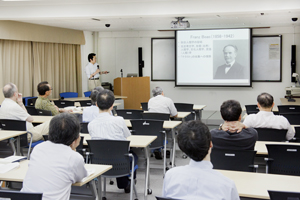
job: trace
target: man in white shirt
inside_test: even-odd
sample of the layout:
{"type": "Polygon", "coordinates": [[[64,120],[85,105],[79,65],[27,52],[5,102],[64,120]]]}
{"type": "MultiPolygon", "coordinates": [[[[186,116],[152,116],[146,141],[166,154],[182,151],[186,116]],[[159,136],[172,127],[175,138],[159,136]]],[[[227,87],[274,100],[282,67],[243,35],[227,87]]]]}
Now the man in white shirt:
{"type": "Polygon", "coordinates": [[[109,72],[107,71],[100,71],[98,63],[96,63],[96,55],[95,53],[91,53],[88,55],[88,59],[89,63],[86,65],[85,70],[87,77],[89,80],[89,91],[90,91],[94,88],[98,86],[101,86],[101,83],[99,78],[101,74],[106,74],[109,72]]]}
{"type": "MultiPolygon", "coordinates": [[[[49,122],[51,121],[47,121],[39,125],[34,127],[32,124],[33,120],[34,120],[32,116],[27,112],[26,108],[23,103],[22,98],[22,94],[18,92],[18,89],[16,85],[12,83],[7,83],[3,88],[3,93],[5,98],[1,105],[0,112],[0,119],[6,119],[17,120],[26,121],[26,125],[27,131],[31,132],[33,136],[33,142],[35,142],[39,140],[43,140],[42,134],[43,135],[47,135],[49,131],[49,122]]],[[[30,136],[28,133],[28,140],[30,140],[30,136]]]]}
{"type": "Polygon", "coordinates": [[[171,117],[177,117],[177,110],[173,102],[170,98],[164,96],[164,93],[161,87],[156,87],[152,90],[153,96],[149,101],[148,104],[148,110],[149,112],[166,113],[170,114],[171,117]]]}
{"type": "MultiPolygon", "coordinates": [[[[90,135],[92,139],[99,139],[120,140],[124,140],[131,135],[130,131],[127,127],[123,117],[117,116],[113,116],[111,113],[115,99],[114,94],[109,90],[105,89],[97,95],[97,105],[99,109],[99,115],[93,120],[88,124],[88,130],[90,135]]],[[[127,176],[117,178],[117,184],[119,189],[124,189],[125,192],[128,193],[130,192],[130,181],[127,176]]],[[[134,155],[135,163],[137,163],[137,156],[132,152],[130,152],[134,155]]],[[[136,171],[134,172],[134,179],[136,175],[136,171]]]]}
{"type": "Polygon", "coordinates": [[[100,92],[104,90],[105,89],[101,86],[97,86],[99,87],[94,88],[91,93],[90,97],[91,99],[91,106],[84,109],[83,112],[82,121],[85,122],[89,122],[96,118],[99,114],[99,109],[96,104],[97,102],[97,96],[100,92]]]}
{"type": "Polygon", "coordinates": [[[81,139],[79,134],[80,128],[80,124],[75,115],[67,113],[62,113],[53,118],[50,123],[49,136],[49,140],[36,146],[32,152],[28,166],[28,170],[24,179],[23,184],[22,192],[43,193],[43,200],[59,200],[57,199],[65,200],[70,199],[71,185],[76,182],[78,182],[88,175],[84,165],[85,165],[83,157],[78,153],[76,152],[76,148],[79,144],[81,139]]]}
{"type": "Polygon", "coordinates": [[[212,147],[211,136],[208,127],[200,121],[190,121],[182,124],[177,137],[179,147],[185,154],[191,158],[189,165],[176,167],[169,170],[165,175],[162,196],[168,198],[192,200],[194,199],[209,200],[238,200],[239,196],[234,182],[213,169],[213,165],[210,161],[210,156],[212,147]]]}

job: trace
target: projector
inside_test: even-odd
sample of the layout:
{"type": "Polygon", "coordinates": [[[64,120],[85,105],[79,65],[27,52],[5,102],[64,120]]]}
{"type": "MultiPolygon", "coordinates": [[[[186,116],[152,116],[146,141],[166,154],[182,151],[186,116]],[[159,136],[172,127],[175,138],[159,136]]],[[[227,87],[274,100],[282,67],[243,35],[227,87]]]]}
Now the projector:
{"type": "Polygon", "coordinates": [[[171,21],[171,28],[185,28],[183,29],[187,28],[190,28],[190,23],[187,21],[181,21],[185,18],[183,17],[176,17],[177,21],[171,21]]]}

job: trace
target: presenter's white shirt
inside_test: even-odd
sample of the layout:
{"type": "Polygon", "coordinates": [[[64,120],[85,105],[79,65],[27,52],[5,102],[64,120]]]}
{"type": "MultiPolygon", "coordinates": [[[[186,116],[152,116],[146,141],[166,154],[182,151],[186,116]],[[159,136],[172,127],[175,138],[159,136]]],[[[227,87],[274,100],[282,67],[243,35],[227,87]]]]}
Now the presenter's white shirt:
{"type": "MultiPolygon", "coordinates": [[[[96,62],[93,66],[93,64],[89,62],[86,66],[85,69],[86,74],[88,78],[89,79],[92,73],[93,74],[97,69],[98,62],[97,64],[96,62]]],[[[93,77],[95,78],[99,78],[100,74],[98,73],[93,77]]]]}
{"type": "Polygon", "coordinates": [[[240,199],[234,182],[220,173],[212,169],[213,167],[212,163],[208,161],[203,161],[197,162],[191,159],[189,165],[183,166],[178,166],[167,171],[164,179],[162,196],[165,197],[177,199],[196,200],[238,200],[240,199]]]}
{"type": "Polygon", "coordinates": [[[264,128],[283,129],[287,129],[288,131],[286,137],[287,140],[289,140],[293,138],[295,134],[294,130],[293,129],[288,121],[284,116],[276,115],[275,116],[273,112],[262,111],[260,111],[256,114],[251,114],[246,117],[243,123],[245,125],[248,127],[257,128],[264,128]]]}
{"type": "Polygon", "coordinates": [[[105,112],[103,113],[99,113],[98,117],[93,120],[88,124],[88,128],[89,134],[90,134],[92,139],[100,139],[119,140],[127,140],[125,139],[131,135],[131,134],[128,128],[127,127],[123,117],[118,116],[114,116],[108,113],[109,112],[105,112]]]}
{"type": "Polygon", "coordinates": [[[73,183],[81,181],[85,177],[87,176],[87,172],[84,166],[84,160],[82,156],[78,153],[74,151],[70,147],[63,144],[58,144],[47,141],[38,145],[34,148],[30,158],[29,164],[27,173],[23,182],[23,187],[21,191],[26,192],[43,193],[43,200],[69,200],[70,198],[71,186],[73,183]]]}
{"type": "MultiPolygon", "coordinates": [[[[0,119],[7,119],[25,121],[31,115],[26,111],[17,103],[11,99],[9,98],[5,98],[1,105],[0,110],[0,119]]],[[[26,122],[26,126],[27,130],[29,130],[33,128],[33,126],[31,122],[26,122]]]]}
{"type": "Polygon", "coordinates": [[[162,95],[158,95],[156,96],[151,98],[148,103],[148,111],[150,112],[163,113],[167,113],[173,116],[177,115],[177,110],[172,100],[169,98],[162,95]]]}

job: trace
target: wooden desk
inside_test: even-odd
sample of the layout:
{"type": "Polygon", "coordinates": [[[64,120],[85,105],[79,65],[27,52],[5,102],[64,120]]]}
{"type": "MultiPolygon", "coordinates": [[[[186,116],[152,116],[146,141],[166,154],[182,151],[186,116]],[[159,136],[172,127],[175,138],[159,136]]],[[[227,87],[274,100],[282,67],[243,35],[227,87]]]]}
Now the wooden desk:
{"type": "Polygon", "coordinates": [[[12,138],[13,137],[17,137],[17,146],[16,155],[20,155],[20,138],[19,136],[27,133],[27,131],[12,131],[4,130],[0,130],[0,141],[12,138]]]}
{"type": "Polygon", "coordinates": [[[267,152],[266,144],[275,144],[290,145],[300,145],[300,143],[286,142],[279,142],[263,141],[257,141],[255,145],[254,150],[256,150],[258,155],[268,155],[268,150],[267,152]]]}
{"type": "MultiPolygon", "coordinates": [[[[149,160],[150,156],[150,152],[149,145],[158,137],[156,136],[148,136],[136,135],[132,135],[127,138],[130,142],[130,147],[139,148],[144,148],[145,155],[146,161],[145,179],[145,183],[144,194],[146,200],[147,198],[148,193],[148,189],[150,186],[150,180],[149,176],[150,162],[149,160]]],[[[84,137],[83,145],[88,145],[87,141],[85,140],[90,140],[91,138],[92,137],[88,134],[82,134],[82,133],[79,135],[84,137]]]]}
{"type": "Polygon", "coordinates": [[[280,98],[281,104],[282,105],[300,105],[300,98],[292,98],[295,99],[295,102],[287,102],[289,101],[285,98],[280,98]]]}
{"type": "Polygon", "coordinates": [[[217,170],[225,176],[234,181],[236,185],[240,197],[256,198],[265,199],[270,199],[267,190],[287,191],[300,192],[300,187],[299,183],[300,181],[300,177],[298,176],[277,175],[273,174],[256,173],[250,172],[244,172],[224,170],[217,170]]]}
{"type": "MultiPolygon", "coordinates": [[[[177,112],[177,114],[178,114],[176,118],[182,119],[186,117],[190,114],[192,113],[190,112],[177,112]]],[[[150,113],[152,112],[146,111],[143,112],[146,113],[150,113]]]]}
{"type": "MultiPolygon", "coordinates": [[[[4,181],[8,181],[23,182],[24,179],[26,175],[28,168],[28,160],[25,160],[20,162],[20,167],[12,170],[6,173],[2,174],[0,174],[0,180],[4,181]]],[[[95,171],[94,173],[89,176],[85,178],[80,182],[75,183],[72,185],[77,186],[81,186],[91,181],[93,181],[93,184],[95,184],[93,179],[97,177],[99,177],[98,186],[98,188],[100,188],[99,186],[101,186],[101,178],[100,176],[107,171],[113,167],[110,165],[99,165],[89,164],[85,164],[85,168],[88,169],[94,169],[95,171]]],[[[97,191],[94,191],[96,195],[98,194],[100,198],[101,196],[101,189],[99,189],[98,192],[97,191]]]]}
{"type": "Polygon", "coordinates": [[[52,119],[54,116],[46,116],[36,115],[32,115],[32,116],[34,119],[32,123],[43,123],[52,119]]]}

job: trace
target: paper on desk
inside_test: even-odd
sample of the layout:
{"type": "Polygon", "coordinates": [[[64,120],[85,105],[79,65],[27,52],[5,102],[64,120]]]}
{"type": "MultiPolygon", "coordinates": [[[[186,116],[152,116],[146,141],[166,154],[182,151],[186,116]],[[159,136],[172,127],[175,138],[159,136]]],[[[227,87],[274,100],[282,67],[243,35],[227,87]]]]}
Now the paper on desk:
{"type": "Polygon", "coordinates": [[[0,159],[0,164],[6,164],[15,162],[19,162],[19,161],[27,159],[27,157],[25,156],[10,156],[3,159],[0,159]]]}
{"type": "Polygon", "coordinates": [[[87,178],[95,172],[95,169],[86,169],[88,174],[87,177],[83,178],[80,182],[84,182],[86,178],[87,178]]]}
{"type": "Polygon", "coordinates": [[[4,164],[0,164],[0,174],[5,173],[20,166],[19,162],[15,162],[15,163],[4,164]]]}

